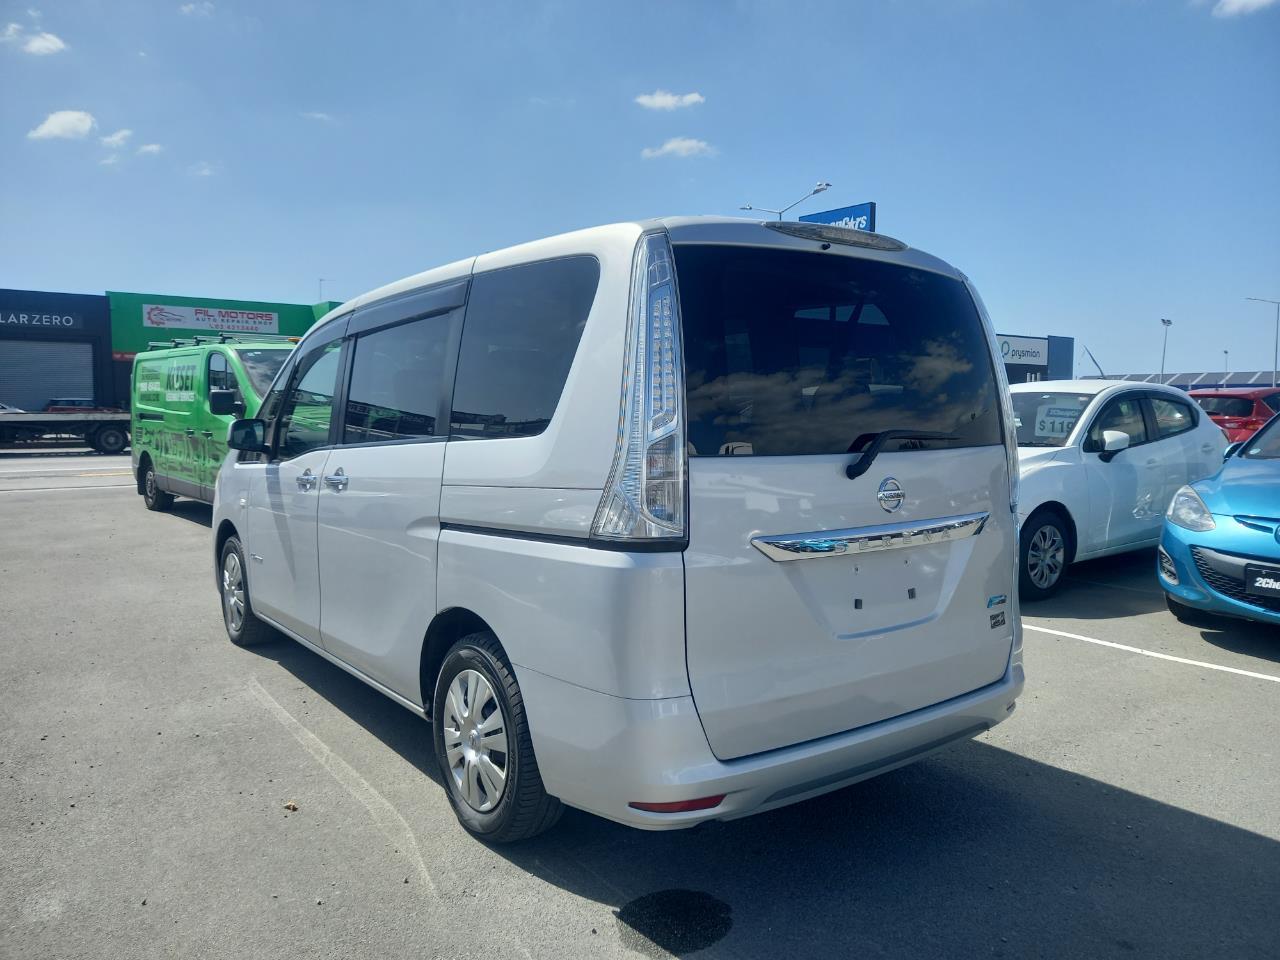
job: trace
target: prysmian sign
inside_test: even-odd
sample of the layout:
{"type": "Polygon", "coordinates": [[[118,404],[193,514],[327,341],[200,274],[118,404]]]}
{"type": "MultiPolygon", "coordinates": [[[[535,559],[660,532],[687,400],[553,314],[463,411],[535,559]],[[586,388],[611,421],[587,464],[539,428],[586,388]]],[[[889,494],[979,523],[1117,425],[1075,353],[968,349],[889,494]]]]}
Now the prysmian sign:
{"type": "Polygon", "coordinates": [[[143,326],[157,328],[174,328],[184,330],[208,330],[220,332],[260,334],[267,333],[274,334],[278,332],[278,313],[267,311],[157,304],[142,304],[143,326]]]}
{"type": "Polygon", "coordinates": [[[1009,364],[1036,366],[1048,366],[1048,338],[1037,338],[996,334],[1003,362],[1009,364]]]}
{"type": "Polygon", "coordinates": [[[67,329],[83,329],[83,320],[80,315],[71,313],[31,311],[23,310],[0,309],[0,324],[6,325],[52,327],[67,329]]]}

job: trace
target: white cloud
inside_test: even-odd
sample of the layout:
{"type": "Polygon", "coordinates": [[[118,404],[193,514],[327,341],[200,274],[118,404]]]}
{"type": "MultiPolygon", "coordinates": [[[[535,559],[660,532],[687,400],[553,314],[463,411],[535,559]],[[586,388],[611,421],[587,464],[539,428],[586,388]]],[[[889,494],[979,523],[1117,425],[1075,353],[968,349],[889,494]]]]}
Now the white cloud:
{"type": "Polygon", "coordinates": [[[1273,5],[1278,0],[1217,0],[1212,11],[1214,16],[1226,18],[1253,13],[1273,5]]]}
{"type": "Polygon", "coordinates": [[[113,153],[99,161],[99,164],[105,166],[112,166],[117,164],[120,159],[119,155],[113,153]]]}
{"type": "Polygon", "coordinates": [[[709,156],[715,155],[716,149],[703,140],[685,137],[676,137],[667,140],[660,147],[643,149],[641,156],[645,159],[651,159],[665,156],[686,157],[709,156]]]}
{"type": "Polygon", "coordinates": [[[51,113],[40,125],[27,133],[29,139],[49,139],[53,138],[82,139],[90,134],[97,125],[95,118],[89,112],[73,110],[64,110],[51,113]]]}
{"type": "Polygon", "coordinates": [[[634,98],[634,102],[647,109],[669,111],[704,103],[705,99],[700,93],[696,92],[681,94],[676,94],[660,89],[648,94],[642,94],[634,98]]]}
{"type": "Polygon", "coordinates": [[[3,32],[0,32],[0,42],[10,43],[19,41],[23,34],[23,28],[19,23],[11,22],[5,25],[3,32]]]}
{"type": "Polygon", "coordinates": [[[28,37],[23,46],[25,52],[35,55],[48,55],[58,53],[68,48],[63,40],[54,34],[46,32],[41,32],[28,37]]]}
{"type": "Polygon", "coordinates": [[[215,10],[215,4],[207,0],[198,0],[198,2],[190,2],[180,5],[179,10],[183,15],[197,17],[208,17],[212,16],[215,10]]]}
{"type": "Polygon", "coordinates": [[[198,177],[212,177],[215,173],[215,169],[208,161],[200,161],[188,168],[188,173],[193,176],[198,177]]]}
{"type": "Polygon", "coordinates": [[[121,129],[110,135],[106,136],[100,138],[100,142],[105,146],[114,150],[123,147],[134,131],[127,129],[121,129]]]}
{"type": "Polygon", "coordinates": [[[300,113],[301,118],[327,123],[331,123],[335,122],[334,117],[327,113],[319,111],[309,111],[300,113]]]}
{"type": "Polygon", "coordinates": [[[137,155],[155,155],[161,153],[164,149],[161,144],[153,143],[141,145],[137,151],[137,155]]]}

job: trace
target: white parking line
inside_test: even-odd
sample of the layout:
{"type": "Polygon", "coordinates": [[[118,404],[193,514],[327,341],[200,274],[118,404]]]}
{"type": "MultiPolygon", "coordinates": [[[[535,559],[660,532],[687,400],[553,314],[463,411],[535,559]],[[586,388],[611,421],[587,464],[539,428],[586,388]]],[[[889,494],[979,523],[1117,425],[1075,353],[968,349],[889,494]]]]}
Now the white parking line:
{"type": "Polygon", "coordinates": [[[132,483],[119,484],[84,485],[24,488],[0,489],[0,493],[33,493],[113,489],[136,489],[136,484],[132,483]]]}
{"type": "Polygon", "coordinates": [[[1145,656],[1258,679],[1280,683],[1280,677],[1171,655],[1058,630],[1030,625],[1024,622],[1022,627],[1026,630],[1082,641],[1145,656]]]}

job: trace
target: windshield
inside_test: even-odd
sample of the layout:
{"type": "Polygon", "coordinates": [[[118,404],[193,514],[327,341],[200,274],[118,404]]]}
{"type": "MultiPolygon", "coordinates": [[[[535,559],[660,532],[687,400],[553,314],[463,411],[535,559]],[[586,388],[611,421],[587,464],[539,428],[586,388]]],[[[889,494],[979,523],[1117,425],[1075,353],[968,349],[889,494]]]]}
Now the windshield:
{"type": "Polygon", "coordinates": [[[1245,443],[1240,455],[1252,459],[1280,459],[1280,415],[1276,415],[1245,443]]]}
{"type": "Polygon", "coordinates": [[[251,388],[259,398],[264,397],[275,376],[291,352],[289,348],[267,348],[265,349],[236,349],[236,353],[239,358],[250,381],[251,388]]]}
{"type": "Polygon", "coordinates": [[[1091,394],[1049,392],[1020,391],[1012,393],[1017,442],[1020,447],[1061,447],[1065,445],[1069,436],[1086,408],[1095,396],[1091,394]]]}
{"type": "Polygon", "coordinates": [[[1223,396],[1196,396],[1192,397],[1207,414],[1228,417],[1247,417],[1252,414],[1254,407],[1254,400],[1245,397],[1223,396]]]}
{"type": "Polygon", "coordinates": [[[923,431],[946,436],[889,439],[884,451],[1001,444],[999,391],[984,328],[970,294],[961,281],[925,271],[849,256],[714,245],[676,245],[675,254],[684,329],[690,456],[841,454],[866,448],[878,433],[888,430],[923,431]]]}

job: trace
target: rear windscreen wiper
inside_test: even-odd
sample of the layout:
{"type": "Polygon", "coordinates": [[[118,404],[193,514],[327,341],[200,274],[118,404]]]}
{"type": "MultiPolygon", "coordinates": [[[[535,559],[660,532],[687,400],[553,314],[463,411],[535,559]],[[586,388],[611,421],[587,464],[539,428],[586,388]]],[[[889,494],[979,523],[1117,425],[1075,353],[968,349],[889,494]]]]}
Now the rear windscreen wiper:
{"type": "MultiPolygon", "coordinates": [[[[870,467],[875,459],[889,441],[902,439],[919,440],[956,440],[960,438],[954,434],[911,430],[890,429],[871,435],[871,444],[863,450],[859,458],[846,466],[846,476],[850,479],[855,479],[865,473],[870,467]]],[[[850,445],[848,452],[852,453],[862,440],[868,435],[863,434],[850,445]]]]}

